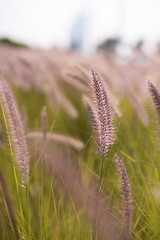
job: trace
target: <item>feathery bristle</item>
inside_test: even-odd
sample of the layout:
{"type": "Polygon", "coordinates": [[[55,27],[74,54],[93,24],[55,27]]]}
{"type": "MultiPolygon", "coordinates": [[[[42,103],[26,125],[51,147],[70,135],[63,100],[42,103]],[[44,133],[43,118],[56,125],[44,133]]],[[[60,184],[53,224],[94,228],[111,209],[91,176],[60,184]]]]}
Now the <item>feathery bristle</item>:
{"type": "Polygon", "coordinates": [[[29,179],[29,156],[27,142],[25,133],[21,119],[16,102],[16,101],[8,84],[2,75],[0,75],[0,93],[1,103],[5,113],[6,117],[12,144],[13,151],[15,155],[15,157],[18,163],[22,176],[22,183],[24,187],[27,183],[29,179]]]}
{"type": "Polygon", "coordinates": [[[100,139],[99,132],[99,122],[97,114],[92,103],[89,98],[84,95],[83,98],[85,104],[88,111],[89,116],[90,120],[94,133],[95,134],[98,146],[100,146],[99,139],[100,139]]]}
{"type": "Polygon", "coordinates": [[[159,91],[149,79],[148,81],[149,91],[150,91],[152,98],[154,104],[156,109],[159,120],[160,123],[160,93],[159,91]]]}
{"type": "Polygon", "coordinates": [[[108,99],[107,94],[105,90],[102,82],[98,75],[94,70],[95,69],[91,69],[92,75],[91,82],[92,92],[92,96],[95,103],[97,112],[98,120],[98,125],[99,125],[97,130],[99,133],[99,139],[102,155],[104,157],[108,155],[109,147],[114,143],[115,139],[114,131],[113,126],[113,121],[111,116],[111,112],[110,105],[108,99]]]}
{"type": "Polygon", "coordinates": [[[131,188],[130,184],[129,179],[126,168],[123,162],[117,154],[115,154],[117,166],[118,166],[118,170],[121,178],[121,185],[122,193],[124,208],[124,219],[125,223],[124,234],[123,238],[124,240],[128,240],[131,232],[132,224],[133,206],[132,196],[131,192],[131,188]]]}

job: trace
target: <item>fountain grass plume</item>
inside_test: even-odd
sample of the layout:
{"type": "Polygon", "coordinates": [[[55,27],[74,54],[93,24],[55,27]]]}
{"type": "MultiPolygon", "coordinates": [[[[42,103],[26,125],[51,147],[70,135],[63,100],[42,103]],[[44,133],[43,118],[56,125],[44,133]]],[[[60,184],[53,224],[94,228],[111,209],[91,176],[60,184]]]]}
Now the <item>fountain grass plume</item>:
{"type": "Polygon", "coordinates": [[[149,80],[148,79],[148,84],[150,93],[152,97],[152,99],[156,109],[159,121],[160,124],[160,93],[158,89],[158,88],[155,87],[153,83],[149,80]]]}
{"type": "Polygon", "coordinates": [[[97,130],[99,136],[100,150],[101,148],[102,158],[103,158],[108,155],[108,152],[111,145],[113,145],[114,141],[115,141],[115,137],[113,125],[113,120],[111,114],[111,109],[108,98],[107,94],[103,85],[103,82],[95,71],[94,69],[91,69],[92,76],[91,79],[91,92],[94,103],[96,108],[97,114],[98,129],[97,130]]]}
{"type": "Polygon", "coordinates": [[[10,88],[3,75],[1,73],[0,78],[0,97],[2,110],[4,113],[4,117],[5,117],[8,130],[9,138],[9,142],[11,139],[10,149],[11,147],[11,153],[13,148],[13,156],[16,160],[19,166],[21,172],[22,178],[22,186],[26,186],[27,183],[29,179],[29,155],[26,137],[25,131],[23,127],[23,125],[18,109],[16,101],[10,88]]]}
{"type": "Polygon", "coordinates": [[[123,162],[120,157],[116,154],[115,156],[116,160],[115,160],[118,167],[118,171],[120,175],[120,179],[121,183],[122,194],[124,209],[124,220],[125,224],[124,228],[123,237],[124,240],[128,240],[130,236],[132,227],[132,223],[133,207],[133,202],[132,198],[131,189],[130,183],[126,168],[123,162]]]}

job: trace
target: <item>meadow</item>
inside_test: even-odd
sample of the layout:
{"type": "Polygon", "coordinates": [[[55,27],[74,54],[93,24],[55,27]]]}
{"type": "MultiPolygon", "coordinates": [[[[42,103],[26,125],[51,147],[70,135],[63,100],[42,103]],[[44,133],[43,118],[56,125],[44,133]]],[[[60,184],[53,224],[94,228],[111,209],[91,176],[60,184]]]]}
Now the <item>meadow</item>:
{"type": "Polygon", "coordinates": [[[64,51],[55,49],[45,50],[11,46],[0,43],[0,50],[0,239],[39,240],[48,240],[52,239],[61,240],[110,240],[121,240],[138,239],[149,240],[160,239],[160,154],[159,149],[160,143],[159,134],[160,112],[160,91],[158,91],[160,75],[159,69],[160,57],[158,50],[151,56],[146,56],[141,50],[133,49],[133,58],[126,58],[115,55],[111,56],[100,50],[91,56],[85,56],[72,50],[64,51]]]}

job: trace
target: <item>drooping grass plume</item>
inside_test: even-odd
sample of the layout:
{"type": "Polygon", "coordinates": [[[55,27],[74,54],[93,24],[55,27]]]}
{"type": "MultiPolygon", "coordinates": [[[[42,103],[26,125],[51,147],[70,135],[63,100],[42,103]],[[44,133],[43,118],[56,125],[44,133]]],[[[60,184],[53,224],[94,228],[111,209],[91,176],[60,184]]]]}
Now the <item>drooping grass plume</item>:
{"type": "MultiPolygon", "coordinates": [[[[132,90],[135,89],[139,90],[140,87],[138,83],[136,86],[135,84],[134,88],[133,88],[131,80],[135,82],[136,82],[136,79],[140,79],[141,77],[142,76],[132,75],[131,76],[130,71],[128,71],[128,68],[123,68],[123,66],[119,64],[117,64],[117,62],[110,58],[105,54],[104,56],[107,61],[107,63],[110,67],[109,71],[111,72],[111,77],[113,74],[113,78],[116,77],[118,81],[115,84],[116,87],[118,83],[120,92],[124,92],[127,95],[131,102],[135,110],[139,116],[144,126],[148,126],[149,121],[148,120],[148,116],[146,111],[143,105],[142,99],[132,90]],[[115,77],[114,75],[115,73],[115,77]]],[[[132,66],[132,71],[135,73],[138,70],[134,69],[133,71],[133,63],[132,66]]],[[[145,94],[141,94],[142,96],[145,94]]],[[[141,81],[137,82],[140,83],[141,81]]]]}
{"type": "MultiPolygon", "coordinates": [[[[67,144],[73,147],[78,150],[82,149],[84,146],[83,142],[79,140],[72,137],[60,134],[54,133],[47,133],[46,136],[46,140],[49,141],[54,141],[60,143],[67,144]]],[[[28,133],[28,135],[29,140],[30,139],[34,139],[43,140],[44,136],[43,137],[43,133],[39,132],[32,132],[28,133]]]]}
{"type": "Polygon", "coordinates": [[[76,67],[76,68],[81,75],[83,77],[83,79],[81,78],[81,81],[88,86],[88,81],[86,81],[87,78],[89,81],[90,78],[88,74],[85,70],[86,69],[81,68],[83,67],[77,66],[76,67]],[[83,80],[84,79],[85,79],[85,81],[83,80]]]}
{"type": "Polygon", "coordinates": [[[104,239],[113,240],[121,240],[119,232],[120,230],[118,221],[111,215],[111,210],[105,201],[105,204],[98,194],[97,191],[94,190],[94,188],[88,187],[83,183],[81,174],[74,165],[70,163],[66,156],[63,155],[61,150],[55,153],[52,149],[45,149],[44,155],[47,163],[51,172],[54,171],[58,177],[62,180],[62,183],[69,193],[72,198],[77,209],[83,209],[85,212],[85,216],[90,220],[93,225],[98,231],[100,236],[104,239]]]}
{"type": "Polygon", "coordinates": [[[126,168],[123,162],[120,157],[117,154],[115,155],[116,159],[117,160],[115,160],[118,167],[118,171],[120,175],[121,184],[122,194],[124,209],[124,220],[125,224],[124,228],[123,237],[124,240],[128,240],[130,236],[132,227],[132,221],[133,209],[133,205],[131,189],[130,183],[126,168]]]}
{"type": "Polygon", "coordinates": [[[154,104],[156,109],[159,121],[160,124],[160,93],[157,87],[155,87],[153,83],[149,80],[148,81],[149,91],[150,91],[152,98],[154,104]]]}
{"type": "Polygon", "coordinates": [[[84,83],[82,78],[78,76],[73,74],[74,73],[66,73],[66,76],[65,81],[70,84],[72,85],[77,89],[83,92],[85,92],[87,87],[84,83]]]}
{"type": "Polygon", "coordinates": [[[92,97],[96,107],[97,115],[97,120],[98,128],[97,130],[99,134],[99,139],[102,156],[102,158],[103,158],[108,155],[108,153],[110,146],[114,143],[115,139],[114,129],[113,126],[113,122],[111,114],[111,110],[107,94],[105,90],[102,82],[100,78],[93,68],[92,70],[91,68],[92,75],[91,79],[91,83],[92,97]]]}
{"type": "Polygon", "coordinates": [[[6,119],[8,127],[9,132],[8,133],[11,140],[11,152],[13,148],[13,153],[16,160],[19,166],[21,172],[22,178],[22,184],[24,187],[27,183],[29,179],[29,155],[26,137],[21,118],[18,109],[16,101],[10,88],[4,77],[3,77],[1,73],[0,78],[0,97],[2,110],[6,119]]]}

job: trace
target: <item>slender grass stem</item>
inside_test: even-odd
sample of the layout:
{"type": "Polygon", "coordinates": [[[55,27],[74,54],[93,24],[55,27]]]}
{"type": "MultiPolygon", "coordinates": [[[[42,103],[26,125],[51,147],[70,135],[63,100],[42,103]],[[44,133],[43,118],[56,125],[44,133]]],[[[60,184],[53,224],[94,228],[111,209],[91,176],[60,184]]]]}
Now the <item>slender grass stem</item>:
{"type": "Polygon", "coordinates": [[[99,192],[100,194],[101,190],[103,182],[103,170],[104,162],[104,158],[102,155],[101,159],[100,168],[99,181],[99,192]]]}

